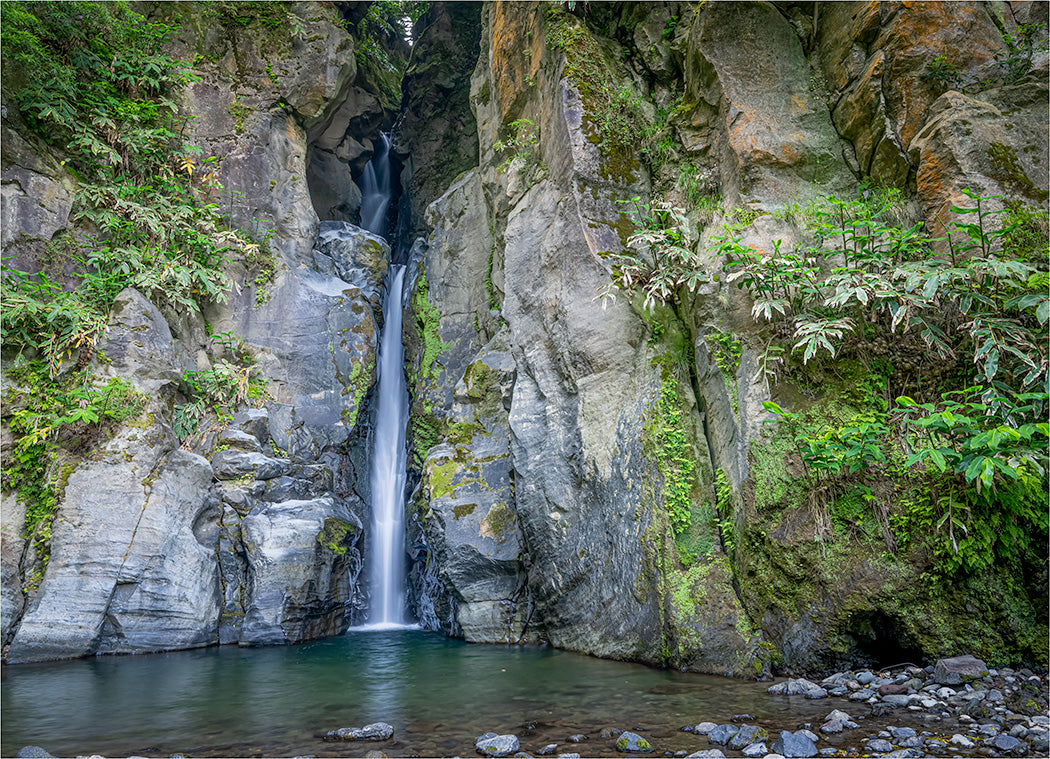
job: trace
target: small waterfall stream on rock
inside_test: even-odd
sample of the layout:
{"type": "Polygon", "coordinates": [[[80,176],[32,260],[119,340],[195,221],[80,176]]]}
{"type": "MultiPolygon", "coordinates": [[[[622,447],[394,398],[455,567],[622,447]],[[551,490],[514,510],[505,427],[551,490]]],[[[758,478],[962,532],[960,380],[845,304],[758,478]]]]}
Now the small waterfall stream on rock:
{"type": "MultiPolygon", "coordinates": [[[[391,265],[387,275],[383,331],[378,353],[377,408],[370,478],[372,497],[372,524],[368,548],[370,593],[371,601],[367,629],[387,629],[405,626],[403,617],[405,569],[404,532],[404,493],[407,461],[406,430],[409,403],[404,371],[404,351],[402,343],[402,295],[405,266],[391,265]]],[[[362,183],[361,226],[371,232],[387,238],[387,212],[392,195],[388,136],[380,135],[376,153],[364,170],[362,183]]]]}

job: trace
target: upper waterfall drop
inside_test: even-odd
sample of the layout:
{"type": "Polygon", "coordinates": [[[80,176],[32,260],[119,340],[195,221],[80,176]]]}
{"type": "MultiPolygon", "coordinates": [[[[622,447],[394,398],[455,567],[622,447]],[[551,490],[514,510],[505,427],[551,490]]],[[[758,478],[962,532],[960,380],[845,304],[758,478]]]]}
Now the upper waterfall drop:
{"type": "Polygon", "coordinates": [[[375,154],[365,167],[362,174],[362,197],[360,211],[361,227],[389,240],[387,215],[392,195],[391,174],[389,156],[390,142],[387,134],[380,134],[375,154]]]}

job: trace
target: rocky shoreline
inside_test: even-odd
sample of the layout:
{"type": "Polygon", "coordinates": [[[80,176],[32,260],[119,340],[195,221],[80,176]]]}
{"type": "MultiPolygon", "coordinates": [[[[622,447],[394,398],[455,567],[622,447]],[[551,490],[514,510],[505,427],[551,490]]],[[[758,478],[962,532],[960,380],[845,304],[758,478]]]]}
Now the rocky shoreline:
{"type": "MultiPolygon", "coordinates": [[[[704,759],[739,756],[762,759],[824,757],[1042,757],[1050,753],[1050,723],[1046,672],[1006,668],[994,669],[972,656],[959,656],[925,667],[905,664],[883,670],[862,669],[835,673],[818,682],[792,677],[770,685],[755,683],[773,696],[800,700],[800,714],[804,702],[826,701],[829,708],[821,720],[790,725],[779,724],[760,715],[736,714],[727,722],[700,721],[681,727],[679,733],[695,735],[695,750],[683,750],[681,740],[672,746],[643,728],[622,729],[608,727],[595,734],[573,733],[557,743],[533,725],[525,725],[517,734],[489,732],[463,742],[477,755],[491,757],[553,757],[620,756],[636,754],[704,759]]],[[[379,722],[359,727],[341,727],[320,735],[317,750],[307,756],[361,756],[369,759],[421,755],[399,742],[393,725],[379,722]]],[[[25,746],[16,756],[27,759],[52,757],[43,747],[25,746]]]]}

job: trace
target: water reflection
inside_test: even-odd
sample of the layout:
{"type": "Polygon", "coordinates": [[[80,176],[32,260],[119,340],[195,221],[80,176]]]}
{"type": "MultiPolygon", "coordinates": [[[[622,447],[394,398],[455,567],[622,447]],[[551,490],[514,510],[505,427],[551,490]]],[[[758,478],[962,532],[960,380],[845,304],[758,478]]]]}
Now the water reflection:
{"type": "MultiPolygon", "coordinates": [[[[392,755],[472,755],[474,737],[489,730],[519,734],[525,749],[534,752],[548,742],[564,743],[568,735],[580,732],[596,737],[603,727],[645,730],[666,749],[698,750],[697,738],[678,732],[681,725],[707,720],[721,722],[740,712],[758,713],[790,727],[828,712],[826,706],[767,697],[761,685],[652,669],[644,666],[605,661],[547,649],[470,645],[421,631],[403,630],[383,632],[352,632],[340,638],[298,646],[252,649],[231,647],[145,656],[96,658],[56,664],[11,666],[4,668],[0,709],[3,756],[14,755],[21,746],[33,743],[61,755],[98,753],[111,756],[182,752],[193,755],[289,755],[360,756],[372,746],[323,743],[327,730],[385,720],[395,727],[395,743],[382,748],[392,755]]],[[[615,755],[592,742],[586,749],[592,755],[615,755]]]]}

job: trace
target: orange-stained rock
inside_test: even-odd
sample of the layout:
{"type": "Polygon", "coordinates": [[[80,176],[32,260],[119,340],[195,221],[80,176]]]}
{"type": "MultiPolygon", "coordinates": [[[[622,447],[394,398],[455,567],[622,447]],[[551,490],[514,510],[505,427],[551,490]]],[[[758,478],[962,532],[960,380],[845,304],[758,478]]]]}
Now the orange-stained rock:
{"type": "Polygon", "coordinates": [[[912,142],[911,154],[917,166],[917,192],[937,235],[951,218],[951,205],[969,206],[973,203],[961,193],[967,186],[984,195],[1001,195],[1024,198],[1028,202],[1046,200],[1047,176],[1046,167],[1037,153],[1026,150],[1025,144],[1017,142],[1016,131],[995,105],[949,90],[932,105],[930,120],[912,142]]]}
{"type": "Polygon", "coordinates": [[[538,77],[543,49],[543,38],[541,32],[542,4],[530,2],[497,2],[492,5],[491,64],[496,97],[504,123],[513,120],[530,90],[530,82],[535,82],[538,77]]]}
{"type": "Polygon", "coordinates": [[[883,26],[873,45],[873,49],[880,50],[887,56],[882,79],[888,114],[895,124],[901,145],[906,149],[927,120],[929,108],[940,94],[934,86],[921,77],[929,64],[942,55],[947,63],[957,66],[963,78],[977,78],[983,66],[994,58],[994,53],[1003,47],[1002,37],[984,5],[968,2],[913,2],[905,0],[898,11],[883,26]]]}
{"type": "Polygon", "coordinates": [[[766,3],[711,3],[695,16],[690,32],[690,45],[686,61],[686,101],[695,104],[684,141],[692,151],[713,146],[722,164],[722,182],[727,198],[738,194],[760,203],[841,190],[850,179],[841,155],[844,146],[832,126],[827,107],[812,84],[812,75],[796,31],[773,5],[766,3]]]}

